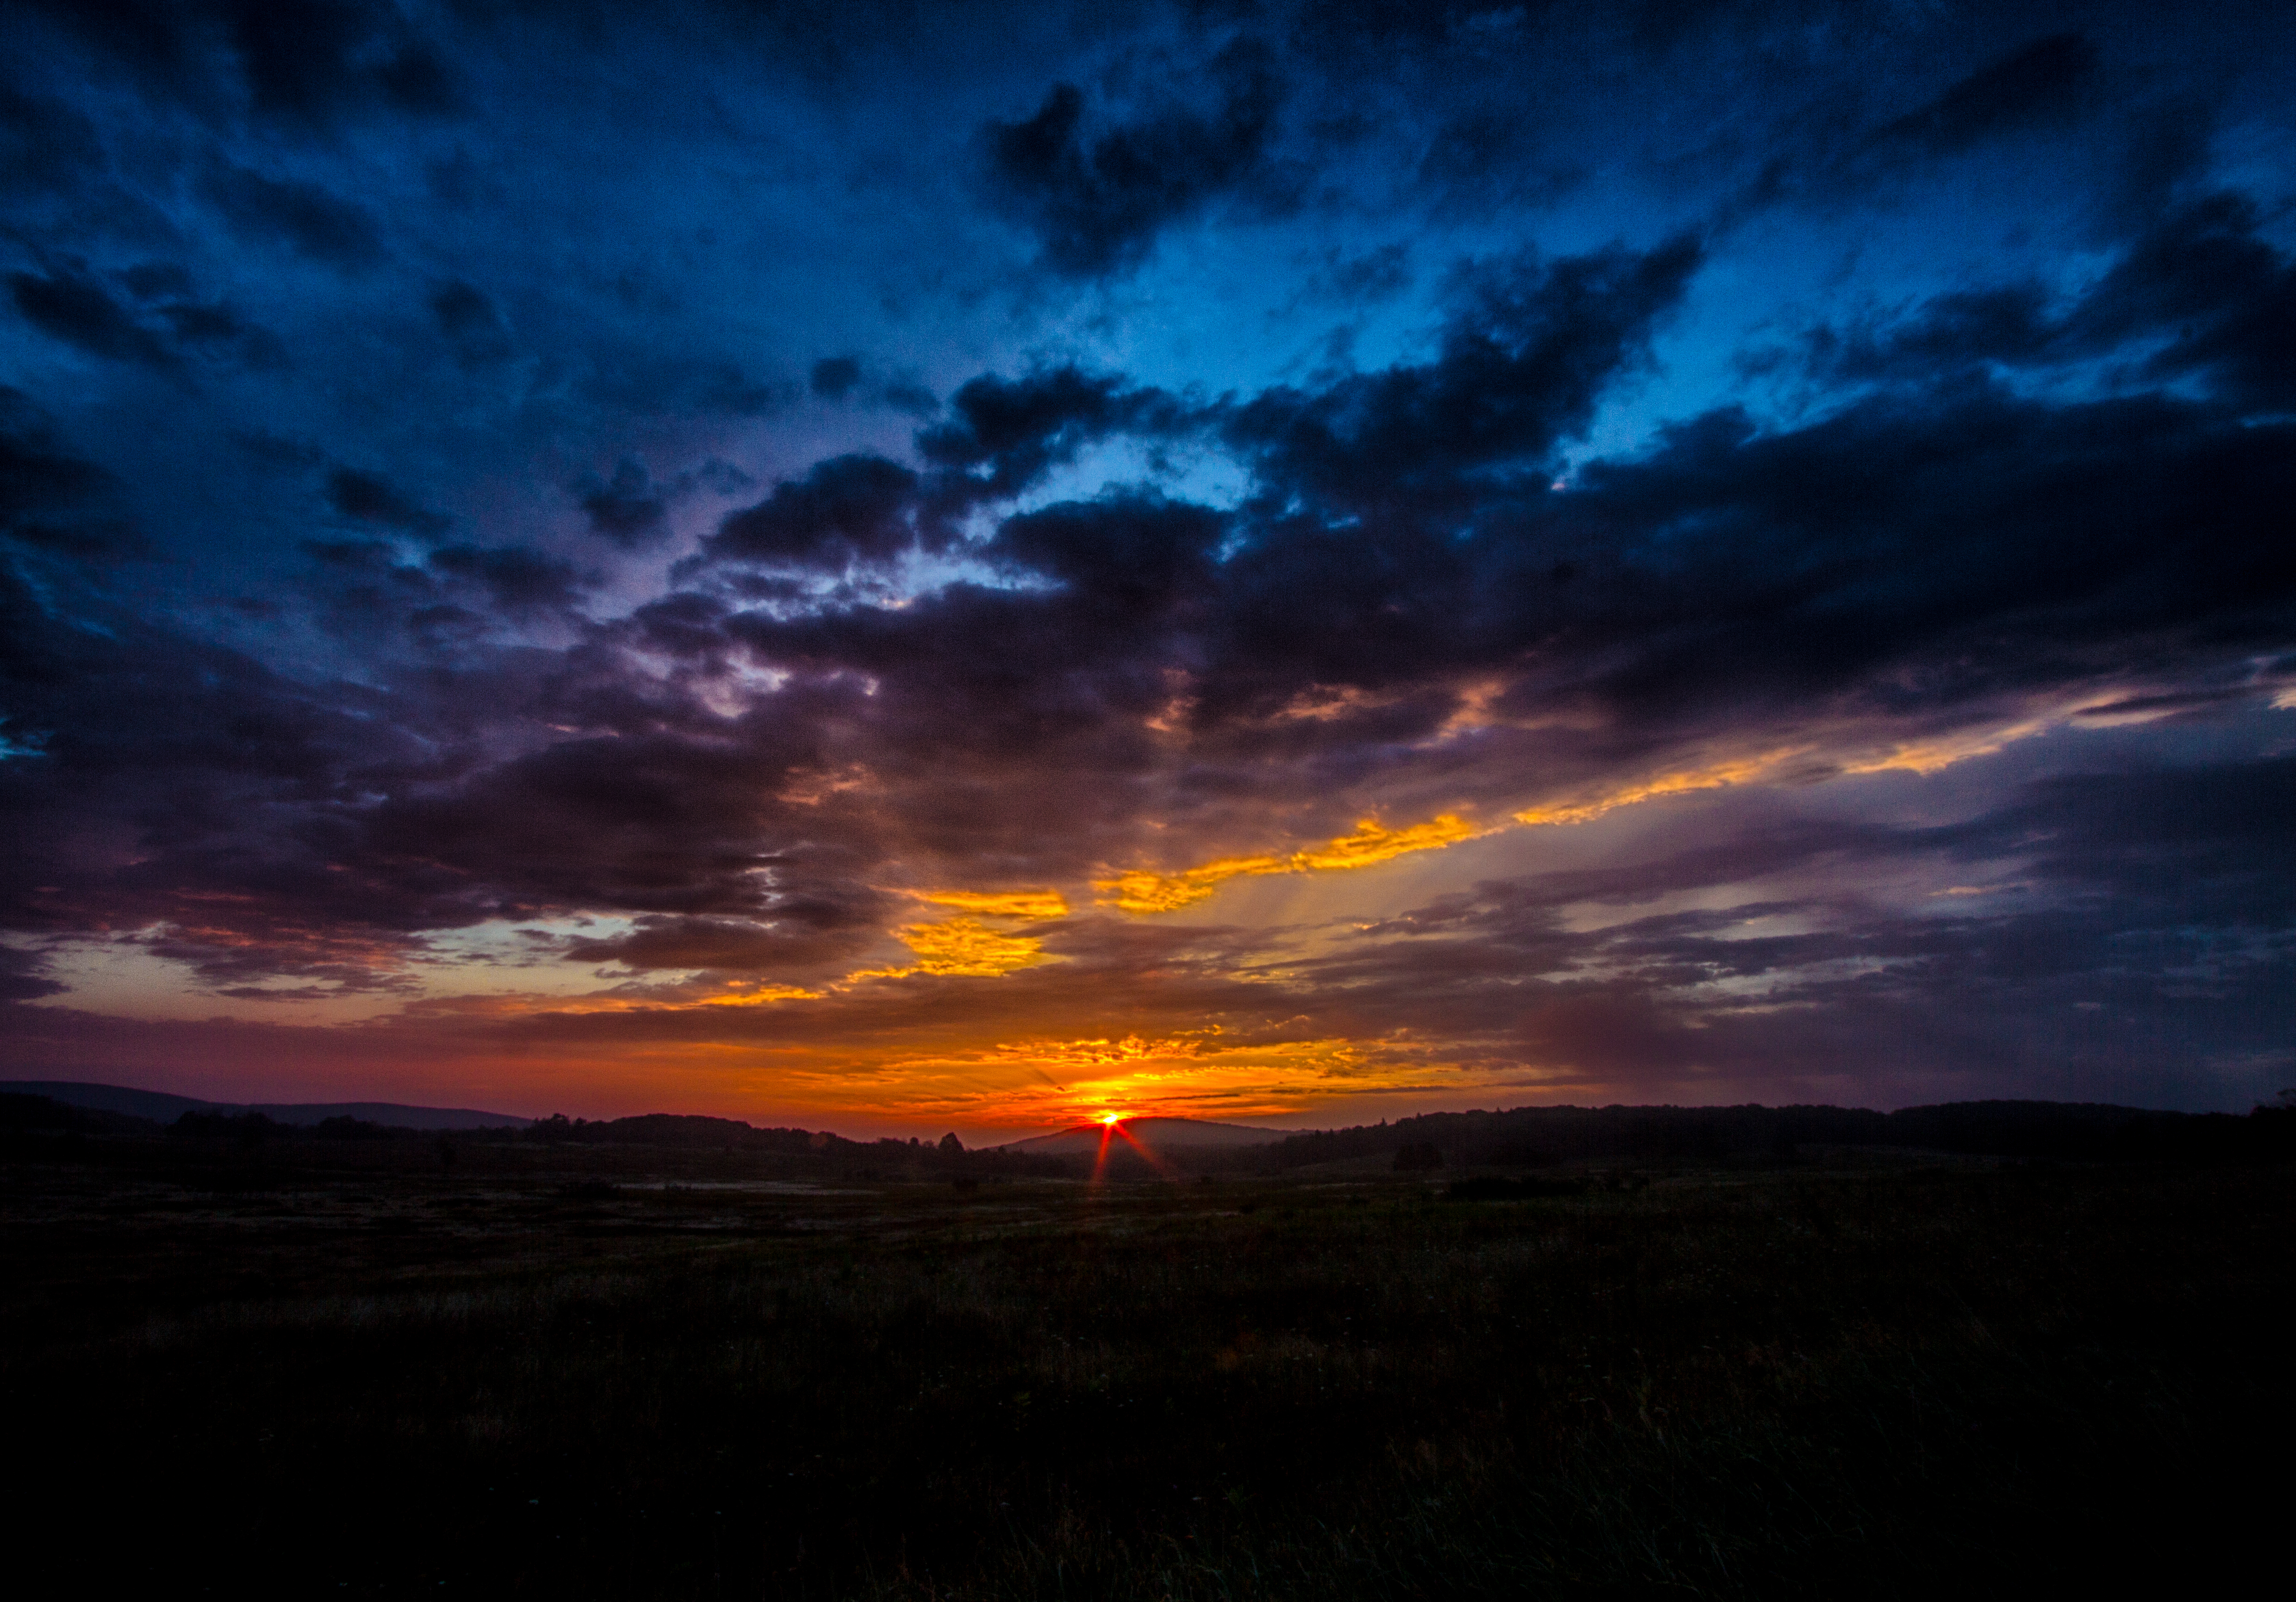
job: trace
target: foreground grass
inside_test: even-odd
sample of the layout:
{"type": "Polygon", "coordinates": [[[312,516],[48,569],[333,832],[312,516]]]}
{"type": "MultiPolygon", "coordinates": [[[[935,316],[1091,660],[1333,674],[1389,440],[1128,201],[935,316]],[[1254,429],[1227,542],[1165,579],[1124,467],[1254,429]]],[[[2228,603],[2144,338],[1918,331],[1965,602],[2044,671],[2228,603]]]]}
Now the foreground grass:
{"type": "Polygon", "coordinates": [[[774,1193],[670,1190],[570,1199],[562,1180],[299,1174],[243,1197],[19,1163],[9,1169],[10,1345],[1,1377],[18,1459],[44,1466],[20,1512],[34,1573],[58,1583],[226,1594],[468,1590],[563,1597],[1388,1598],[2001,1594],[2110,1580],[2190,1586],[2276,1545],[2276,1462],[2296,1415],[2284,1345],[2296,1251],[2289,1176],[2276,1171],[2005,1171],[1979,1166],[1673,1176],[1639,1191],[1471,1205],[1393,1182],[991,1188],[972,1199],[904,1185],[774,1193]]]}

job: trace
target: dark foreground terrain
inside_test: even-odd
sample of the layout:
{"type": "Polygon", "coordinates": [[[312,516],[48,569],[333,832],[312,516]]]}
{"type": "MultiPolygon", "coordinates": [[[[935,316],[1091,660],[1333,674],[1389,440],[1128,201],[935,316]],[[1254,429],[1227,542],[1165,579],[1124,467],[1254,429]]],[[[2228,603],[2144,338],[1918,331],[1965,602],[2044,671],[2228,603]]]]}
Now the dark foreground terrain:
{"type": "Polygon", "coordinates": [[[247,1144],[80,1134],[12,1140],[2,1166],[12,1591],[17,1595],[1070,1598],[1997,1595],[2210,1587],[2282,1557],[2295,1385],[2296,1189],[2274,1163],[2063,1165],[1807,1147],[1742,1165],[1546,1168],[1535,1180],[1335,1161],[1270,1176],[1104,1185],[1052,1179],[872,1179],[755,1154],[416,1140],[247,1144]]]}

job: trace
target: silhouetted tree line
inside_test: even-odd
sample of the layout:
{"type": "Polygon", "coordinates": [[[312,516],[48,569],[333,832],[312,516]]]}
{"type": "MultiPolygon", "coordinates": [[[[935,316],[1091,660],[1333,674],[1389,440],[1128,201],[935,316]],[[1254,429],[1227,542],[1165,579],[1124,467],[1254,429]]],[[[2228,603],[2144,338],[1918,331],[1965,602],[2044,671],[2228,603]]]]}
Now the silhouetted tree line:
{"type": "Polygon", "coordinates": [[[939,1177],[987,1178],[1059,1175],[1070,1166],[1057,1158],[997,1149],[968,1151],[952,1132],[936,1143],[888,1137],[872,1141],[852,1140],[828,1132],[782,1127],[759,1128],[739,1120],[693,1115],[652,1114],[595,1121],[555,1115],[537,1121],[524,1132],[524,1138],[555,1144],[628,1145],[811,1155],[832,1159],[865,1178],[915,1171],[939,1177]]]}
{"type": "Polygon", "coordinates": [[[2065,1160],[2244,1161],[2296,1157],[2296,1105],[2286,1099],[2247,1115],[2177,1113],[2101,1105],[2006,1100],[1953,1103],[1884,1112],[1824,1106],[1541,1108],[1431,1114],[1387,1124],[1292,1135],[1264,1149],[1266,1163],[1278,1170],[1341,1159],[1390,1156],[1398,1168],[1488,1165],[1535,1168],[1575,1160],[1620,1160],[1652,1163],[1718,1163],[1742,1157],[1788,1157],[1803,1145],[1910,1148],[1963,1154],[2065,1160]]]}
{"type": "Polygon", "coordinates": [[[168,1130],[171,1138],[189,1140],[231,1140],[242,1146],[261,1145],[275,1136],[295,1132],[291,1126],[279,1123],[258,1112],[231,1113],[190,1110],[182,1114],[168,1130]]]}

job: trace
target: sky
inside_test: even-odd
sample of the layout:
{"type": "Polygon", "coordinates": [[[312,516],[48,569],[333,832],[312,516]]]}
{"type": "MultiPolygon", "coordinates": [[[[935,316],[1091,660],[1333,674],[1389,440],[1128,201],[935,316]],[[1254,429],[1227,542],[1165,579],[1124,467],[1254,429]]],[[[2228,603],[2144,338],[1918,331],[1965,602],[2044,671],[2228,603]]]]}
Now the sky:
{"type": "Polygon", "coordinates": [[[0,1075],[107,1080],[232,1100],[383,1099],[599,1117],[655,1110],[978,1142],[1114,1111],[1321,1127],[1469,1106],[2045,1099],[2240,1110],[2296,1082],[2296,20],[2288,6],[1859,4],[836,5],[18,0],[0,29],[0,1075]]]}

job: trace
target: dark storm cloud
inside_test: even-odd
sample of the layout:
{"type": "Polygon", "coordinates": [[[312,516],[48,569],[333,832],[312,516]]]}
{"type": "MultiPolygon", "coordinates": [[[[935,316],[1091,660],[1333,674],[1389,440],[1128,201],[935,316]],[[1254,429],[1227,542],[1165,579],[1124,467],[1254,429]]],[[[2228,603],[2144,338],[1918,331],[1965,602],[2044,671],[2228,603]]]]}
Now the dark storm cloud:
{"type": "Polygon", "coordinates": [[[93,277],[68,269],[47,274],[18,272],[8,274],[10,292],[18,314],[45,333],[90,355],[116,361],[139,364],[165,370],[175,366],[175,356],[156,334],[135,320],[93,277]]]}
{"type": "Polygon", "coordinates": [[[0,193],[62,190],[91,176],[103,166],[103,150],[93,122],[62,103],[25,94],[0,81],[0,193]]]}
{"type": "Polygon", "coordinates": [[[188,382],[187,363],[210,366],[277,369],[287,365],[286,351],[275,335],[247,320],[227,305],[186,298],[158,299],[168,288],[189,288],[179,270],[148,266],[118,276],[145,305],[135,309],[122,304],[101,281],[74,267],[43,275],[20,272],[9,276],[11,294],[19,313],[41,331],[88,355],[152,369],[188,382]]]}
{"type": "Polygon", "coordinates": [[[540,610],[564,610],[574,606],[584,585],[574,566],[527,547],[483,548],[462,545],[439,549],[429,555],[429,565],[437,571],[483,584],[495,610],[513,617],[540,610]]]}
{"type": "Polygon", "coordinates": [[[1120,431],[1153,436],[1184,431],[1194,421],[1182,403],[1159,390],[1128,387],[1120,377],[1061,366],[1009,380],[988,374],[967,381],[950,399],[951,418],[918,433],[916,448],[928,462],[960,475],[955,481],[969,499],[1011,499],[1036,483],[1050,467],[1072,460],[1085,446],[1120,431]]]}
{"type": "Polygon", "coordinates": [[[832,400],[842,400],[858,384],[861,375],[860,362],[854,356],[822,358],[814,364],[810,372],[809,384],[815,396],[832,400]]]}
{"type": "Polygon", "coordinates": [[[458,361],[466,370],[473,370],[508,359],[512,350],[509,330],[494,301],[477,287],[458,279],[439,285],[430,297],[430,307],[439,330],[454,347],[458,361]]]}
{"type": "Polygon", "coordinates": [[[1214,198],[1243,188],[1263,174],[1283,96],[1271,51],[1258,43],[1238,40],[1210,62],[1208,75],[1220,99],[1216,111],[1174,104],[1097,132],[1086,126],[1085,93],[1071,83],[1056,84],[1034,116],[1019,122],[990,122],[984,135],[992,181],[1011,211],[1037,233],[1045,264],[1064,276],[1098,277],[1136,266],[1152,252],[1160,230],[1201,210],[1214,198]]]}
{"type": "Polygon", "coordinates": [[[235,231],[250,240],[282,244],[311,259],[348,271],[365,270],[383,261],[386,252],[373,219],[362,208],[312,184],[272,179],[248,169],[226,165],[208,176],[203,192],[235,231]]]}
{"type": "Polygon", "coordinates": [[[1255,455],[1263,475],[1280,485],[1351,507],[1434,494],[1481,469],[1535,466],[1564,437],[1583,428],[1602,389],[1646,351],[1654,323],[1677,302],[1702,256],[1696,241],[1680,238],[1644,255],[1619,249],[1546,263],[1534,259],[1471,266],[1460,274],[1461,310],[1447,325],[1437,361],[1349,378],[1319,392],[1268,391],[1239,409],[1225,429],[1229,440],[1255,455]]]}
{"type": "Polygon", "coordinates": [[[79,503],[115,483],[112,474],[67,450],[56,437],[53,424],[22,392],[0,387],[0,523],[12,527],[26,516],[48,516],[79,503]]]}
{"type": "Polygon", "coordinates": [[[20,392],[0,385],[0,535],[49,554],[102,563],[152,554],[149,540],[110,504],[119,486],[113,474],[71,452],[57,437],[53,421],[20,392]]]}
{"type": "Polygon", "coordinates": [[[593,478],[578,486],[579,503],[595,534],[627,548],[655,541],[666,532],[667,504],[643,462],[629,457],[618,462],[612,480],[603,483],[593,478]]]}
{"type": "Polygon", "coordinates": [[[236,0],[227,9],[231,37],[254,102],[260,109],[321,122],[348,103],[373,100],[410,113],[437,114],[453,110],[458,104],[450,70],[435,48],[406,29],[394,6],[340,4],[333,0],[236,0]]]}
{"type": "Polygon", "coordinates": [[[451,519],[424,508],[381,475],[340,466],[330,472],[327,484],[328,503],[339,515],[352,520],[423,535],[437,535],[449,527],[451,519]]]}
{"type": "Polygon", "coordinates": [[[1938,376],[1988,364],[2024,368],[2109,357],[2128,347],[2142,380],[2204,378],[2235,405],[2269,409],[2284,408],[2296,394],[2296,267],[2259,235],[2256,208],[2243,196],[2218,192],[2172,209],[2136,238],[2122,257],[2062,310],[2039,284],[2020,283],[1941,296],[1896,325],[1841,334],[1820,330],[1812,356],[1834,378],[1932,383],[1938,376]]]}
{"type": "Polygon", "coordinates": [[[804,479],[783,483],[763,503],[729,516],[702,548],[705,557],[792,567],[838,569],[857,563],[882,563],[895,559],[916,542],[911,502],[919,479],[913,471],[879,457],[851,455],[818,463],[804,479]]]}
{"type": "Polygon", "coordinates": [[[121,63],[148,84],[204,109],[226,82],[258,112],[316,127],[349,111],[374,109],[425,115],[450,112],[460,104],[453,71],[437,49],[409,28],[398,6],[381,3],[361,4],[326,0],[32,0],[31,9],[48,15],[97,54],[121,63]]]}
{"type": "Polygon", "coordinates": [[[1986,139],[2062,116],[2073,110],[2096,72],[2098,51],[2090,39],[2069,31],[2038,39],[1953,85],[1936,100],[1882,127],[1871,136],[1869,150],[1885,156],[1899,151],[1931,157],[1956,154],[1986,139]]]}

